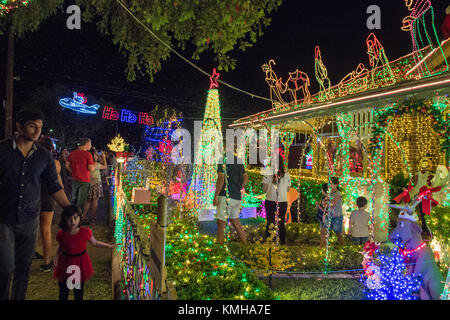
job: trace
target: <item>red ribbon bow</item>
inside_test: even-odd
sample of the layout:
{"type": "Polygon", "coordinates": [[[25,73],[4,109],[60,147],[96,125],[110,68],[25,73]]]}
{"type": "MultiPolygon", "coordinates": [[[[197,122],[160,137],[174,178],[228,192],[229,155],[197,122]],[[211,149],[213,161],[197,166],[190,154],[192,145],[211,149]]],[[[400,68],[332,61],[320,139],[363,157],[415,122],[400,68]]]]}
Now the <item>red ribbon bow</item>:
{"type": "Polygon", "coordinates": [[[431,208],[432,206],[436,206],[440,203],[434,199],[431,195],[432,193],[440,191],[443,188],[439,186],[439,187],[434,188],[428,188],[427,186],[423,186],[419,191],[419,197],[416,199],[418,200],[422,199],[422,207],[423,213],[428,214],[426,215],[431,215],[431,208]]]}
{"type": "Polygon", "coordinates": [[[364,251],[370,256],[372,256],[374,253],[379,247],[379,245],[376,245],[375,242],[369,241],[367,241],[364,245],[364,251]]]}
{"type": "Polygon", "coordinates": [[[413,188],[410,182],[409,185],[407,189],[396,197],[393,199],[398,203],[400,203],[403,199],[405,203],[409,203],[411,200],[410,194],[409,193],[413,188]]]}

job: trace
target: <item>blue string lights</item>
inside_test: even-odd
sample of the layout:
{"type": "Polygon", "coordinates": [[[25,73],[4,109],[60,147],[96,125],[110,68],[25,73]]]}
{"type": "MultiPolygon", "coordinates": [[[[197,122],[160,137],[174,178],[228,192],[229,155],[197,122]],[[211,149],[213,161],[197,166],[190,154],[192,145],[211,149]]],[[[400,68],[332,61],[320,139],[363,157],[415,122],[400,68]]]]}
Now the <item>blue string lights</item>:
{"type": "Polygon", "coordinates": [[[388,255],[382,254],[377,249],[375,253],[380,264],[376,264],[372,261],[368,266],[365,273],[361,277],[360,281],[364,283],[367,287],[364,292],[368,300],[417,300],[418,296],[414,294],[418,292],[421,285],[421,275],[411,274],[407,274],[407,270],[403,255],[399,251],[399,247],[394,247],[388,255]]]}
{"type": "Polygon", "coordinates": [[[73,98],[63,98],[59,100],[59,104],[63,107],[80,113],[91,114],[96,114],[98,109],[99,109],[101,105],[95,104],[91,106],[86,105],[87,99],[86,99],[84,94],[75,92],[73,94],[73,98]]]}

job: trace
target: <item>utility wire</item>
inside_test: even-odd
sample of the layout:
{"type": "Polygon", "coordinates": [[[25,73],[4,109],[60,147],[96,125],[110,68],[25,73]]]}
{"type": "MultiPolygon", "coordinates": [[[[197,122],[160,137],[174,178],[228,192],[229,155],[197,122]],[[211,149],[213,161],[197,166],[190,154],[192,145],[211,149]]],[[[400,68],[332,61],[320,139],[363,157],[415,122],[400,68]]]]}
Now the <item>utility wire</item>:
{"type": "MultiPolygon", "coordinates": [[[[49,74],[72,82],[80,82],[86,88],[94,91],[98,91],[115,96],[119,96],[121,97],[125,96],[136,99],[149,101],[158,104],[168,104],[196,110],[203,111],[205,110],[198,103],[188,100],[175,98],[154,94],[150,94],[134,90],[123,91],[123,88],[107,85],[92,82],[67,75],[47,71],[43,74],[49,74]]],[[[225,120],[236,120],[236,118],[246,116],[241,113],[231,112],[233,111],[222,110],[224,115],[229,116],[234,116],[233,118],[221,117],[225,120]]],[[[43,75],[40,70],[23,65],[22,67],[30,71],[39,72],[41,77],[43,75]]],[[[203,118],[190,118],[184,117],[184,119],[190,119],[194,120],[203,118]]]]}
{"type": "MultiPolygon", "coordinates": [[[[46,74],[51,74],[58,77],[68,80],[72,81],[76,81],[89,84],[91,88],[97,87],[102,89],[93,89],[95,90],[99,90],[115,95],[121,96],[125,95],[134,98],[154,100],[156,99],[165,100],[169,102],[175,102],[179,105],[192,106],[195,102],[188,100],[175,98],[153,94],[144,93],[136,90],[128,89],[126,91],[134,94],[125,93],[123,88],[95,83],[85,80],[77,78],[67,75],[59,74],[47,71],[46,70],[46,74]]],[[[33,69],[26,66],[22,66],[26,69],[33,69]]],[[[41,71],[35,68],[34,67],[34,71],[41,72],[41,71]]],[[[42,76],[42,74],[39,75],[42,76]]]]}

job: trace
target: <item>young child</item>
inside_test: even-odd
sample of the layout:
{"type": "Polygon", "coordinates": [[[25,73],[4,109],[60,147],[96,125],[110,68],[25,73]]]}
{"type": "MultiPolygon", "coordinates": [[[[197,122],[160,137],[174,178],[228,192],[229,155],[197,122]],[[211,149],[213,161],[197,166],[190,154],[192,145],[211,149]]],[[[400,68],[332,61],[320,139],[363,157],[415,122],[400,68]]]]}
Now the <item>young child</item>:
{"type": "Polygon", "coordinates": [[[320,247],[326,247],[326,237],[328,228],[335,233],[338,239],[338,244],[343,246],[344,242],[342,231],[343,218],[342,211],[342,195],[340,191],[339,184],[339,179],[336,177],[332,177],[330,183],[330,191],[327,195],[329,196],[327,203],[328,208],[323,215],[323,224],[321,228],[320,235],[320,247]]]}
{"type": "Polygon", "coordinates": [[[316,202],[316,206],[317,212],[316,217],[319,222],[321,229],[323,226],[323,215],[325,211],[328,204],[327,202],[328,198],[328,185],[327,183],[323,183],[322,186],[321,193],[322,191],[322,197],[320,201],[316,202]]]}
{"type": "Polygon", "coordinates": [[[327,214],[328,214],[327,209],[329,202],[329,198],[325,196],[323,196],[320,201],[320,204],[317,204],[317,213],[316,218],[318,219],[320,226],[320,228],[325,228],[324,224],[326,220],[327,214]]]}
{"type": "Polygon", "coordinates": [[[364,197],[358,197],[356,201],[358,208],[358,210],[353,211],[350,216],[349,229],[353,242],[357,244],[363,244],[368,241],[369,231],[369,225],[370,217],[369,213],[364,210],[367,208],[367,199],[364,197]]]}
{"type": "Polygon", "coordinates": [[[54,277],[58,279],[59,283],[59,300],[68,300],[69,290],[67,282],[68,278],[76,274],[76,266],[80,270],[79,288],[77,288],[75,279],[74,295],[76,300],[83,300],[83,293],[84,283],[93,276],[94,272],[90,258],[86,250],[88,241],[94,246],[100,248],[107,248],[114,249],[115,245],[98,241],[93,237],[92,232],[89,228],[80,227],[82,212],[80,208],[76,206],[69,206],[64,208],[59,225],[60,229],[56,235],[56,239],[59,243],[56,266],[54,272],[54,277]]]}
{"type": "Polygon", "coordinates": [[[316,202],[316,205],[317,213],[316,217],[319,222],[321,232],[320,239],[320,245],[324,247],[324,241],[326,229],[325,225],[327,214],[327,208],[329,204],[328,191],[328,184],[324,183],[321,190],[322,194],[322,198],[321,198],[320,202],[316,202]]]}

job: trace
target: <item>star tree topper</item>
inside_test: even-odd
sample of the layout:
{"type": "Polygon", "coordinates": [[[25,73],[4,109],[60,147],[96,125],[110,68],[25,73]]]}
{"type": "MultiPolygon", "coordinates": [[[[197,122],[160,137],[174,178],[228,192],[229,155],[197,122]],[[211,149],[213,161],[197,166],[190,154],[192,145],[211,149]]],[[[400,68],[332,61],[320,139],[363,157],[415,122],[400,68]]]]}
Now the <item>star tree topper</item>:
{"type": "Polygon", "coordinates": [[[217,73],[215,67],[213,70],[213,73],[211,77],[210,78],[211,83],[210,85],[210,89],[217,88],[218,88],[218,79],[220,75],[221,74],[217,73]]]}

